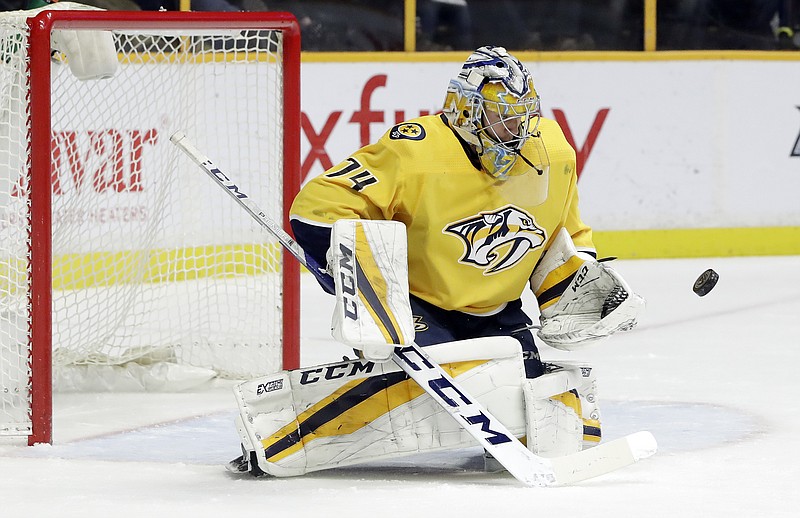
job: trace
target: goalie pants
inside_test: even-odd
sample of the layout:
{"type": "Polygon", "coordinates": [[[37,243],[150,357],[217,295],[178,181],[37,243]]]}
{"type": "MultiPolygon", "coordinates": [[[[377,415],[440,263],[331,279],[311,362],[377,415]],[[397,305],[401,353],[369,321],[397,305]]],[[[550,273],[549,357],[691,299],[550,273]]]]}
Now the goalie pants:
{"type": "Polygon", "coordinates": [[[415,342],[421,346],[492,336],[510,336],[519,341],[522,347],[526,377],[533,378],[540,376],[545,372],[530,328],[532,320],[522,309],[522,303],[519,299],[510,302],[499,312],[491,315],[481,316],[450,310],[444,310],[412,295],[410,301],[415,323],[415,342]]]}

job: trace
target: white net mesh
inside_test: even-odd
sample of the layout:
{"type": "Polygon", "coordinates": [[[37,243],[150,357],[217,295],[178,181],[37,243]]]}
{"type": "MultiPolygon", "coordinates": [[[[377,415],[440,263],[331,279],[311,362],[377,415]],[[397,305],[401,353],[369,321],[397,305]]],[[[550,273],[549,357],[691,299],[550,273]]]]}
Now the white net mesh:
{"type": "MultiPolygon", "coordinates": [[[[120,66],[112,78],[78,81],[60,52],[53,55],[51,91],[53,354],[55,388],[86,388],[73,375],[84,375],[92,369],[69,366],[171,363],[209,370],[220,377],[247,378],[281,369],[283,313],[282,248],[168,140],[171,134],[181,129],[223,169],[228,170],[274,221],[282,221],[283,205],[281,31],[264,30],[210,30],[196,31],[112,31],[120,66]]],[[[23,16],[4,15],[0,21],[1,91],[0,106],[0,375],[3,390],[0,411],[0,434],[25,430],[28,425],[29,326],[28,201],[29,163],[26,48],[27,30],[23,16]]]]}

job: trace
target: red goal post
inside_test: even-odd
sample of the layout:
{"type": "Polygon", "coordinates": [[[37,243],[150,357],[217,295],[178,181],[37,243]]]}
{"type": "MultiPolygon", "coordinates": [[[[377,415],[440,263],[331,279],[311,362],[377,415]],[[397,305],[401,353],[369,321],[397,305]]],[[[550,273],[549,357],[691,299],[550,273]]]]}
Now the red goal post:
{"type": "MultiPolygon", "coordinates": [[[[3,393],[0,403],[0,435],[28,435],[28,444],[52,442],[52,386],[57,390],[113,390],[116,383],[105,376],[126,368],[125,380],[140,370],[186,368],[187,379],[214,376],[241,379],[299,366],[299,265],[168,141],[173,132],[182,129],[236,176],[288,230],[288,207],[300,186],[300,35],[296,20],[290,13],[135,12],[64,9],[63,4],[26,19],[18,37],[4,21],[3,36],[17,38],[18,44],[3,47],[4,81],[0,125],[0,229],[9,245],[0,245],[0,371],[3,393]],[[110,78],[76,78],[71,66],[83,58],[57,46],[55,34],[64,41],[67,35],[111,34],[119,62],[110,78]],[[28,66],[12,64],[18,54],[28,66]]],[[[165,386],[147,387],[142,389],[171,390],[165,386]]]]}

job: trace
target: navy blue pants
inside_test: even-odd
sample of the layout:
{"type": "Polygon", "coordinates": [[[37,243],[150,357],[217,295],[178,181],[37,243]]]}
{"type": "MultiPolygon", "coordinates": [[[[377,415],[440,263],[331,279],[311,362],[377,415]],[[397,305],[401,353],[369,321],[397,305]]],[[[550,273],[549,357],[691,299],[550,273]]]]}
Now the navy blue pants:
{"type": "Polygon", "coordinates": [[[410,300],[415,323],[416,336],[415,341],[418,345],[423,346],[453,341],[493,336],[510,336],[519,341],[522,347],[525,370],[527,378],[534,378],[542,375],[544,371],[532,333],[528,326],[532,325],[532,320],[522,309],[522,300],[510,301],[503,310],[496,314],[488,316],[477,316],[455,311],[444,310],[411,295],[410,300]]]}

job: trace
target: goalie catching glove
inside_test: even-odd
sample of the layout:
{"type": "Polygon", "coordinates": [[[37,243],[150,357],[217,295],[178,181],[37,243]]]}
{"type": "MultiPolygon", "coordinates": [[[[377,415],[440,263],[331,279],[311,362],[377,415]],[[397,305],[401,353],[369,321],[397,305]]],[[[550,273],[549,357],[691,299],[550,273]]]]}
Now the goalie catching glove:
{"type": "Polygon", "coordinates": [[[632,292],[628,285],[616,271],[588,255],[577,251],[568,232],[563,227],[534,270],[529,282],[539,304],[541,327],[537,334],[547,345],[564,350],[572,350],[598,341],[616,332],[632,329],[636,325],[638,315],[644,306],[644,299],[632,292]]]}

